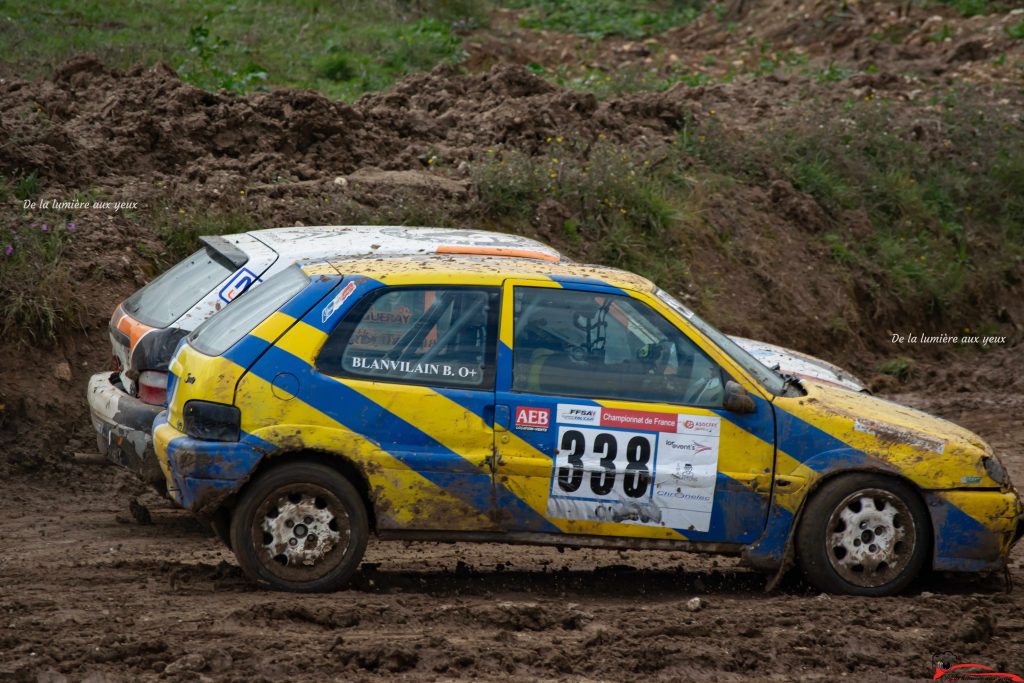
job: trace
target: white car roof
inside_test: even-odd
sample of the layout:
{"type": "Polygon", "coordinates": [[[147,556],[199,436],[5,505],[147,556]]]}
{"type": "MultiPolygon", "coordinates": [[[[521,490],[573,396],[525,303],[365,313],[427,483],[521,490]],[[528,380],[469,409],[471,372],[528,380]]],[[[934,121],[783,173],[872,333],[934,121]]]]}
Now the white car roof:
{"type": "Polygon", "coordinates": [[[297,226],[252,231],[248,234],[270,247],[288,261],[337,257],[348,258],[366,255],[407,255],[430,254],[446,248],[489,248],[507,250],[521,250],[542,254],[552,259],[563,259],[558,251],[536,240],[520,236],[481,230],[427,227],[385,226],[297,226]]]}

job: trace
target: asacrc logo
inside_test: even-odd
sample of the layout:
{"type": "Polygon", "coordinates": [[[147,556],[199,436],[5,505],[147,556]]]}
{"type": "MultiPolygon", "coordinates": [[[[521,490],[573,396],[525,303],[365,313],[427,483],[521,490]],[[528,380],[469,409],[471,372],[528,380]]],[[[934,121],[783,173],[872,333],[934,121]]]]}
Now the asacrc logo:
{"type": "Polygon", "coordinates": [[[701,435],[711,435],[716,436],[719,434],[720,422],[720,418],[714,417],[705,418],[695,417],[682,418],[681,416],[677,430],[679,432],[701,435]]]}

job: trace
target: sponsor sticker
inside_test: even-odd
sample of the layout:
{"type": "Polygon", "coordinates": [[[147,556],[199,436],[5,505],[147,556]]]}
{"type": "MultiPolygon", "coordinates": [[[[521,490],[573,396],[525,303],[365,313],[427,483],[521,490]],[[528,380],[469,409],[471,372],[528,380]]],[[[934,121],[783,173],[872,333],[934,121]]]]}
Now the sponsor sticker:
{"type": "Polygon", "coordinates": [[[678,425],[678,416],[674,414],[629,410],[602,408],[600,414],[600,426],[617,427],[662,432],[676,432],[678,425]]]}
{"type": "Polygon", "coordinates": [[[354,281],[349,281],[338,293],[324,308],[322,314],[322,323],[326,323],[329,318],[333,315],[356,290],[356,285],[354,281]]]}
{"type": "Polygon", "coordinates": [[[721,419],[717,416],[704,416],[678,415],[679,421],[676,431],[681,434],[712,436],[717,438],[720,434],[720,423],[721,419]]]}
{"type": "Polygon", "coordinates": [[[709,530],[717,480],[721,419],[717,416],[700,416],[615,409],[559,403],[557,407],[557,448],[547,509],[549,517],[662,526],[682,530],[705,532],[709,530]]]}
{"type": "Polygon", "coordinates": [[[223,286],[219,293],[219,298],[228,304],[261,279],[255,273],[247,268],[242,268],[223,286]]]}
{"type": "Polygon", "coordinates": [[[945,441],[928,438],[917,433],[898,429],[894,427],[868,420],[857,419],[854,426],[856,431],[870,434],[884,441],[903,443],[940,454],[944,454],[945,441]]]}
{"type": "Polygon", "coordinates": [[[516,429],[527,431],[548,431],[550,423],[550,408],[523,407],[521,406],[516,408],[516,429]]]}
{"type": "Polygon", "coordinates": [[[584,425],[598,426],[600,423],[600,406],[591,406],[571,404],[558,404],[557,407],[556,419],[559,424],[584,425]]]}

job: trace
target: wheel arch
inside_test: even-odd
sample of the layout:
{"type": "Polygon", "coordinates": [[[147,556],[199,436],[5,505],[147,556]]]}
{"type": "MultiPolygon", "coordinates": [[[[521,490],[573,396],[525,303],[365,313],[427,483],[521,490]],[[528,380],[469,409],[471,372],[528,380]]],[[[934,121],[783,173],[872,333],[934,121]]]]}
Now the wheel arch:
{"type": "Polygon", "coordinates": [[[757,569],[775,573],[766,590],[772,590],[795,564],[796,536],[809,501],[822,490],[824,486],[845,476],[863,474],[883,476],[906,485],[918,498],[926,512],[929,548],[926,558],[926,571],[930,570],[934,559],[935,531],[925,490],[907,477],[892,469],[867,462],[846,467],[836,467],[823,471],[808,484],[795,511],[789,512],[773,497],[765,530],[760,539],[745,549],[742,554],[746,562],[757,569]]]}
{"type": "Polygon", "coordinates": [[[336,471],[348,480],[358,492],[365,507],[371,532],[377,532],[377,519],[369,482],[365,472],[351,459],[339,453],[307,447],[297,449],[275,452],[262,457],[243,484],[221,503],[220,507],[212,514],[215,522],[228,523],[241,493],[245,490],[249,483],[271,470],[297,462],[306,462],[324,465],[336,471]]]}

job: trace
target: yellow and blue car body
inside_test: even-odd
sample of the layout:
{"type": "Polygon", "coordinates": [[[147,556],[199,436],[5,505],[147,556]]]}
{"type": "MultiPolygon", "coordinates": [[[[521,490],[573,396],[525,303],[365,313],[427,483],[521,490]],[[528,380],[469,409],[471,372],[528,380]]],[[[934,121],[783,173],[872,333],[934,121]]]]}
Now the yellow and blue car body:
{"type": "MultiPolygon", "coordinates": [[[[205,516],[228,507],[253,475],[281,460],[313,452],[350,478],[364,497],[374,530],[380,537],[641,548],[670,548],[741,554],[755,567],[769,571],[783,566],[806,500],[826,480],[848,472],[879,473],[910,483],[926,505],[931,527],[931,567],[938,570],[985,571],[1002,568],[1022,529],[1022,503],[991,448],[974,434],[948,422],[879,398],[809,382],[773,392],[758,371],[724,346],[714,330],[644,278],[615,269],[519,258],[456,256],[450,257],[375,259],[300,264],[305,284],[220,354],[206,353],[190,338],[181,344],[171,364],[168,411],[158,419],[152,436],[170,495],[182,506],[205,516]],[[663,318],[754,400],[750,413],[664,400],[633,400],[627,391],[560,394],[541,389],[545,370],[516,384],[518,292],[562,289],[620,301],[663,318]],[[325,349],[353,312],[385,291],[468,288],[487,294],[495,337],[479,370],[486,377],[476,384],[442,381],[445,373],[463,372],[466,366],[400,367],[392,378],[333,371],[321,361],[325,349]],[[191,400],[225,405],[238,412],[238,433],[227,440],[206,440],[186,433],[186,414],[191,400]]],[[[352,361],[368,366],[387,358],[352,361]]]]}

